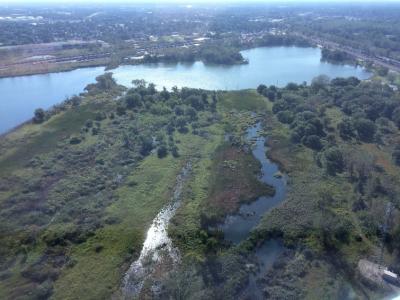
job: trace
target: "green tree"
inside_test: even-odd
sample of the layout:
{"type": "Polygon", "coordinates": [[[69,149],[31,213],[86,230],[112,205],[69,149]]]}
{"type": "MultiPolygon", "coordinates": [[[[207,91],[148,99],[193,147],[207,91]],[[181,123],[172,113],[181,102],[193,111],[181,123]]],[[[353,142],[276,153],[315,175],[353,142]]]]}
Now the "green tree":
{"type": "Polygon", "coordinates": [[[157,150],[157,156],[160,158],[165,158],[163,157],[167,156],[168,152],[167,147],[163,144],[159,146],[157,150]]]}
{"type": "Polygon", "coordinates": [[[400,146],[397,146],[395,150],[393,151],[392,156],[394,161],[396,165],[400,166],[400,146]]]}
{"type": "Polygon", "coordinates": [[[33,122],[37,124],[42,123],[45,119],[45,111],[41,108],[39,108],[34,111],[34,113],[33,122]]]}
{"type": "Polygon", "coordinates": [[[328,173],[332,175],[335,175],[336,173],[340,173],[343,171],[344,167],[344,160],[342,152],[337,148],[335,146],[324,151],[324,154],[326,162],[326,168],[328,173]]]}
{"type": "Polygon", "coordinates": [[[138,107],[140,106],[142,102],[140,94],[136,93],[131,93],[126,95],[125,100],[127,108],[133,109],[132,108],[138,107]]]}
{"type": "Polygon", "coordinates": [[[264,92],[267,88],[267,86],[263,84],[260,84],[257,88],[257,92],[260,94],[264,94],[264,92]]]}
{"type": "Polygon", "coordinates": [[[369,142],[373,141],[375,133],[376,133],[376,126],[374,122],[370,120],[362,118],[356,120],[355,125],[355,126],[358,136],[362,141],[369,142]]]}
{"type": "Polygon", "coordinates": [[[309,136],[305,136],[302,140],[303,144],[308,147],[314,150],[318,150],[317,151],[321,150],[323,146],[322,145],[320,137],[316,135],[311,135],[309,136]]]}

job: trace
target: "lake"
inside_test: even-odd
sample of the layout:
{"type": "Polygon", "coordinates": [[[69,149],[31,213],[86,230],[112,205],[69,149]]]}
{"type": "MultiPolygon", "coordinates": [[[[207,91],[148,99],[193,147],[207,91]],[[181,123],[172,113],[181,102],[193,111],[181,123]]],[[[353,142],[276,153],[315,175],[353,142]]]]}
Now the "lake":
{"type": "MultiPolygon", "coordinates": [[[[335,65],[320,61],[321,52],[319,48],[281,47],[265,47],[242,51],[243,56],[249,59],[249,64],[229,66],[204,65],[203,62],[170,64],[148,64],[128,66],[120,66],[112,71],[118,83],[129,86],[133,79],[142,79],[155,83],[158,88],[165,87],[169,89],[176,85],[180,87],[184,86],[208,89],[237,89],[254,88],[261,84],[283,86],[290,82],[302,83],[304,81],[310,82],[316,76],[324,74],[332,78],[354,76],[364,80],[371,75],[362,68],[345,65],[335,65]]],[[[32,117],[34,110],[39,107],[46,109],[70,96],[81,93],[87,84],[94,82],[95,77],[105,72],[103,66],[93,68],[85,68],[67,72],[9,78],[0,79],[0,133],[3,133],[32,117]]]]}

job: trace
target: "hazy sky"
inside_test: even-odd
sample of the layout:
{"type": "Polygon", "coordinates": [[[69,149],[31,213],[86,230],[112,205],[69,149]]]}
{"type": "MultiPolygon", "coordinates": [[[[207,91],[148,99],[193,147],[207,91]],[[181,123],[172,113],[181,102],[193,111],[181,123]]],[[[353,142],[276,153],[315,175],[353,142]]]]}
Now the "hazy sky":
{"type": "Polygon", "coordinates": [[[276,3],[314,3],[331,3],[335,2],[344,3],[354,2],[361,3],[369,3],[373,2],[377,3],[388,2],[395,2],[400,3],[400,0],[354,0],[350,1],[346,0],[284,0],[252,0],[248,1],[244,0],[0,0],[0,4],[8,4],[35,3],[50,3],[54,4],[63,3],[105,3],[109,4],[116,3],[127,3],[136,4],[145,3],[158,4],[175,3],[184,4],[207,3],[217,4],[220,3],[276,3]]]}

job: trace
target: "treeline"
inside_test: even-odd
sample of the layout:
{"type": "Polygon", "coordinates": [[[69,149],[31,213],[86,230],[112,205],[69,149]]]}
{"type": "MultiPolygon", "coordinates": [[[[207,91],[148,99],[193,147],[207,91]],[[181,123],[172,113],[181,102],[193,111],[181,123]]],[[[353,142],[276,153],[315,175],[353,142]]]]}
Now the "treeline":
{"type": "Polygon", "coordinates": [[[284,35],[280,34],[278,35],[268,34],[261,37],[261,38],[256,41],[256,45],[259,46],[288,46],[307,47],[311,47],[312,45],[306,40],[301,37],[293,35],[284,35]]]}
{"type": "Polygon", "coordinates": [[[345,52],[337,50],[330,50],[326,48],[323,48],[321,52],[321,61],[324,61],[339,64],[355,64],[357,63],[354,57],[345,52]]]}
{"type": "Polygon", "coordinates": [[[146,55],[141,62],[148,63],[153,63],[164,62],[168,63],[189,62],[194,62],[197,60],[201,60],[206,64],[229,65],[242,64],[247,62],[243,57],[238,48],[223,44],[224,43],[213,44],[215,43],[202,45],[199,49],[171,49],[163,51],[161,54],[155,55],[146,55]]]}

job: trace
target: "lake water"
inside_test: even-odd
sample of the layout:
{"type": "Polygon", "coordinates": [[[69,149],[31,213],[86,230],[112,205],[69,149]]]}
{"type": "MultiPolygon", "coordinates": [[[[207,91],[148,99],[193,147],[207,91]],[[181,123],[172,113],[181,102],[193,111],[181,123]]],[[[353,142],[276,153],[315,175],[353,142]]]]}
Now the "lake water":
{"type": "MultiPolygon", "coordinates": [[[[279,47],[249,49],[242,52],[243,56],[249,59],[249,64],[230,66],[207,66],[200,62],[189,64],[150,64],[130,66],[122,66],[112,70],[118,83],[129,86],[133,79],[143,79],[156,84],[158,88],[165,87],[170,88],[176,85],[180,87],[184,86],[208,89],[232,89],[255,88],[261,83],[272,85],[283,86],[290,82],[300,83],[304,81],[310,82],[312,78],[321,74],[325,74],[332,78],[354,76],[364,80],[370,76],[364,69],[345,65],[335,65],[320,61],[321,49],[315,48],[279,47]]],[[[94,81],[95,77],[105,72],[103,67],[78,69],[68,72],[0,79],[0,134],[31,118],[35,109],[39,107],[46,109],[62,101],[67,97],[82,92],[85,86],[94,81]]]]}
{"type": "Polygon", "coordinates": [[[371,75],[362,68],[345,65],[336,65],[320,61],[321,53],[320,48],[276,47],[264,47],[241,51],[244,57],[249,59],[249,64],[229,66],[213,65],[205,65],[201,62],[172,64],[158,63],[159,64],[131,65],[122,66],[114,70],[114,76],[120,84],[129,85],[133,79],[143,79],[156,84],[158,88],[165,87],[169,89],[175,85],[179,87],[184,86],[207,89],[238,89],[255,88],[261,83],[269,85],[284,86],[290,82],[301,83],[305,81],[309,82],[318,75],[325,74],[332,78],[355,76],[361,79],[366,79],[371,75]]]}
{"type": "Polygon", "coordinates": [[[104,67],[97,67],[95,68],[87,68],[79,69],[67,72],[55,73],[27,76],[7,78],[0,79],[0,134],[5,132],[10,129],[31,118],[35,109],[40,107],[44,109],[48,109],[55,104],[62,102],[66,97],[81,93],[86,85],[95,81],[95,77],[104,73],[104,67]]]}

